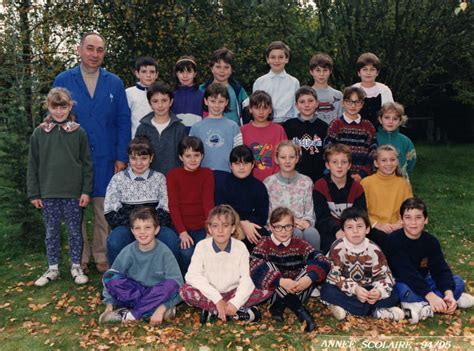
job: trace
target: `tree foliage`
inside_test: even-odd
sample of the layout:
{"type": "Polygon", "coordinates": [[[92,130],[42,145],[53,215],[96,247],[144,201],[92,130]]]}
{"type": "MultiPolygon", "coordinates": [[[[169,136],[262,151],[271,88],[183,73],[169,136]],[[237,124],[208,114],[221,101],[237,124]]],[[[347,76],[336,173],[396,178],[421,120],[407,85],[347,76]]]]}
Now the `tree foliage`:
{"type": "MultiPolygon", "coordinates": [[[[396,99],[407,106],[412,114],[430,115],[438,119],[457,123],[455,112],[463,116],[464,124],[472,134],[473,129],[474,25],[472,5],[460,7],[458,0],[350,0],[198,0],[194,1],[180,0],[144,1],[135,0],[62,2],[50,0],[36,1],[5,1],[0,16],[0,76],[1,124],[0,135],[1,187],[6,205],[14,218],[27,218],[21,223],[34,222],[37,217],[25,197],[25,177],[28,137],[44,114],[40,104],[57,73],[78,63],[75,48],[82,32],[99,31],[107,40],[107,54],[104,66],[121,77],[128,86],[134,83],[132,69],[135,58],[143,54],[158,58],[161,79],[172,81],[174,63],[182,54],[193,54],[198,61],[201,81],[209,77],[208,61],[212,50],[225,46],[236,52],[235,75],[249,91],[255,78],[269,71],[264,54],[267,44],[274,40],[284,40],[291,48],[291,58],[287,70],[304,84],[312,84],[307,62],[316,51],[328,52],[336,62],[331,84],[340,89],[357,81],[355,62],[360,53],[368,51],[376,53],[382,59],[383,67],[378,80],[390,85],[396,99]]],[[[24,234],[39,226],[24,224],[24,234]]]]}

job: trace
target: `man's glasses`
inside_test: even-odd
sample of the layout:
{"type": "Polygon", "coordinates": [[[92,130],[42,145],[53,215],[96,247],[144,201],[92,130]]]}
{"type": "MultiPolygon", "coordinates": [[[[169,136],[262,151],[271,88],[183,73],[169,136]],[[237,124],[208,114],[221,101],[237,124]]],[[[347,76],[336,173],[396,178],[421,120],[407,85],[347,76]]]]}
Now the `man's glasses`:
{"type": "Polygon", "coordinates": [[[344,99],[344,102],[352,106],[361,106],[363,104],[363,100],[358,100],[344,99]]]}
{"type": "Polygon", "coordinates": [[[272,225],[273,229],[277,232],[281,232],[283,229],[287,232],[292,230],[294,227],[294,225],[292,224],[288,224],[286,225],[272,225]]]}

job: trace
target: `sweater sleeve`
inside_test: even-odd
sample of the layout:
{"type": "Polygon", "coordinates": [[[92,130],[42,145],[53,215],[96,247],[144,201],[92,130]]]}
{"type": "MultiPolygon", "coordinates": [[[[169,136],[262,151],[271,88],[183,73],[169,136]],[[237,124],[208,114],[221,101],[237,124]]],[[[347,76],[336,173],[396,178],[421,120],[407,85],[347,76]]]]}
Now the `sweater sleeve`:
{"type": "Polygon", "coordinates": [[[354,280],[348,277],[344,276],[344,267],[345,263],[342,259],[344,254],[340,252],[344,250],[342,240],[337,243],[335,243],[329,252],[328,257],[331,262],[331,268],[327,276],[327,282],[334,285],[349,296],[355,295],[355,288],[359,285],[354,280]]]}
{"type": "Polygon", "coordinates": [[[312,248],[308,243],[306,248],[307,256],[307,264],[306,271],[313,282],[314,283],[319,283],[324,282],[326,278],[329,271],[331,267],[330,261],[323,255],[317,251],[312,248]]]}
{"type": "Polygon", "coordinates": [[[200,291],[204,296],[216,304],[218,302],[222,299],[222,296],[217,289],[210,284],[209,280],[205,277],[204,270],[204,262],[206,251],[205,242],[201,242],[196,245],[195,250],[191,259],[191,262],[185,277],[186,282],[196,289],[200,291]]]}
{"type": "Polygon", "coordinates": [[[38,128],[33,133],[30,138],[30,143],[28,160],[27,179],[27,192],[29,200],[40,199],[41,197],[41,193],[40,189],[38,176],[39,168],[39,147],[37,138],[38,128]]]}
{"type": "Polygon", "coordinates": [[[378,146],[376,136],[376,131],[371,122],[367,121],[369,126],[367,131],[369,135],[367,141],[368,145],[368,155],[366,159],[367,160],[366,164],[362,166],[360,172],[359,170],[359,175],[364,178],[373,173],[375,153],[378,146]]]}
{"type": "Polygon", "coordinates": [[[407,165],[407,172],[409,177],[412,177],[414,169],[416,164],[417,158],[416,151],[414,145],[411,140],[407,138],[407,142],[408,148],[406,155],[407,165]]]}
{"type": "Polygon", "coordinates": [[[304,194],[302,199],[303,207],[303,214],[302,219],[307,220],[310,224],[311,228],[315,226],[316,219],[315,215],[314,206],[312,195],[312,190],[313,186],[310,180],[305,187],[304,194]]]}
{"type": "Polygon", "coordinates": [[[203,199],[202,203],[203,205],[203,209],[206,218],[214,206],[214,197],[215,185],[214,176],[212,172],[213,171],[209,171],[204,180],[202,185],[203,189],[202,193],[203,195],[203,199]]]}
{"type": "Polygon", "coordinates": [[[265,240],[261,240],[253,250],[250,259],[250,271],[251,277],[255,285],[258,289],[267,290],[275,290],[279,286],[279,282],[282,275],[275,265],[268,261],[267,253],[265,247],[265,240]]]}
{"type": "Polygon", "coordinates": [[[167,186],[169,201],[169,210],[172,221],[176,229],[176,232],[179,234],[186,231],[182,218],[182,215],[180,210],[179,189],[179,173],[172,171],[168,173],[167,180],[167,186]]]}
{"type": "Polygon", "coordinates": [[[157,209],[160,208],[164,210],[165,211],[169,212],[169,208],[168,203],[169,203],[168,196],[168,192],[167,187],[166,178],[164,175],[160,174],[158,178],[158,200],[158,204],[157,209]]]}
{"type": "Polygon", "coordinates": [[[429,260],[429,267],[430,273],[433,279],[436,283],[438,290],[444,293],[447,290],[453,290],[455,285],[452,272],[449,266],[445,260],[439,241],[435,237],[431,237],[433,241],[431,247],[429,260]]]}
{"type": "MultiPolygon", "coordinates": [[[[111,268],[109,269],[127,275],[127,272],[131,264],[130,256],[128,248],[126,249],[124,248],[119,254],[114,261],[111,268]]],[[[113,304],[114,301],[113,298],[108,291],[104,283],[102,295],[104,299],[103,300],[104,304],[113,304]]]]}
{"type": "Polygon", "coordinates": [[[268,219],[269,211],[269,197],[268,192],[265,186],[259,180],[257,184],[259,189],[257,189],[256,193],[259,196],[256,196],[255,211],[249,218],[249,221],[258,225],[262,226],[266,225],[268,219]]]}
{"type": "MultiPolygon", "coordinates": [[[[177,284],[181,287],[184,283],[182,275],[177,261],[171,250],[167,249],[169,250],[164,250],[163,254],[164,270],[166,279],[170,279],[175,280],[177,284]]],[[[164,304],[168,310],[182,301],[178,292],[173,298],[169,300],[164,303],[164,304]]],[[[162,246],[162,243],[157,244],[162,246]]]]}
{"type": "Polygon", "coordinates": [[[92,193],[92,162],[91,158],[89,142],[88,141],[87,134],[81,129],[82,134],[81,135],[81,141],[80,152],[82,164],[82,172],[83,170],[82,179],[82,189],[81,193],[89,195],[92,193]]]}
{"type": "Polygon", "coordinates": [[[376,245],[370,244],[369,249],[370,254],[372,257],[373,264],[372,271],[372,284],[374,288],[378,289],[381,293],[381,299],[388,298],[393,290],[394,282],[391,272],[389,268],[385,257],[382,251],[376,245]]]}
{"type": "Polygon", "coordinates": [[[327,147],[328,145],[335,144],[339,142],[339,133],[340,125],[339,118],[337,118],[330,122],[328,129],[327,130],[327,135],[324,141],[324,147],[327,147]]]}
{"type": "Polygon", "coordinates": [[[339,223],[332,217],[327,200],[322,193],[315,188],[313,195],[314,208],[316,213],[316,227],[321,235],[321,239],[322,244],[326,243],[326,245],[322,245],[321,249],[325,251],[329,249],[330,244],[336,240],[336,233],[341,227],[339,223]]]}
{"type": "Polygon", "coordinates": [[[249,254],[246,248],[243,244],[240,257],[239,255],[239,260],[238,267],[234,267],[240,271],[240,278],[239,283],[234,296],[234,297],[228,301],[231,303],[238,309],[244,305],[254,290],[255,286],[250,276],[249,259],[249,254]]]}
{"type": "Polygon", "coordinates": [[[111,212],[117,212],[122,206],[121,201],[122,197],[120,189],[120,183],[119,179],[123,172],[119,172],[113,176],[107,187],[104,202],[104,214],[107,214],[111,212]]]}
{"type": "Polygon", "coordinates": [[[233,125],[234,131],[233,144],[233,148],[235,147],[243,144],[243,137],[240,128],[236,123],[234,127],[233,125]]]}

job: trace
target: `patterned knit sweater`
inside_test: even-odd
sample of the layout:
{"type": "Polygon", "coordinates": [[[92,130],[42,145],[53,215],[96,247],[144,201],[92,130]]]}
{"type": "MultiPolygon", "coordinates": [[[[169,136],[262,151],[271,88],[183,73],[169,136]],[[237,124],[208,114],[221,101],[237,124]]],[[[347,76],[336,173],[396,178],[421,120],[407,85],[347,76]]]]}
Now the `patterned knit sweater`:
{"type": "Polygon", "coordinates": [[[263,237],[252,251],[250,262],[250,266],[251,276],[257,288],[267,290],[273,290],[279,287],[280,278],[285,278],[296,279],[304,269],[314,283],[323,282],[330,268],[330,263],[326,257],[317,251],[307,242],[297,237],[292,237],[289,245],[281,247],[276,245],[270,237],[263,237]]]}
{"type": "Polygon", "coordinates": [[[313,183],[310,178],[297,172],[296,175],[289,179],[285,178],[279,173],[270,176],[265,179],[264,183],[268,191],[270,203],[269,214],[276,208],[280,206],[290,208],[298,219],[309,220],[310,226],[314,226],[315,222],[315,215],[312,195],[313,183]]]}
{"type": "Polygon", "coordinates": [[[350,147],[352,155],[352,163],[351,172],[354,174],[358,174],[362,177],[372,174],[373,160],[372,155],[377,146],[376,139],[376,133],[375,129],[370,121],[363,119],[359,123],[353,122],[348,124],[343,117],[341,117],[332,121],[328,128],[327,137],[325,141],[325,146],[338,143],[344,144],[350,147]]]}
{"type": "Polygon", "coordinates": [[[366,238],[360,245],[354,245],[345,238],[336,240],[328,254],[332,264],[331,269],[327,277],[327,282],[336,286],[349,296],[355,295],[355,287],[360,286],[366,288],[377,288],[381,293],[381,299],[389,297],[394,285],[394,280],[384,255],[379,247],[366,238]]]}

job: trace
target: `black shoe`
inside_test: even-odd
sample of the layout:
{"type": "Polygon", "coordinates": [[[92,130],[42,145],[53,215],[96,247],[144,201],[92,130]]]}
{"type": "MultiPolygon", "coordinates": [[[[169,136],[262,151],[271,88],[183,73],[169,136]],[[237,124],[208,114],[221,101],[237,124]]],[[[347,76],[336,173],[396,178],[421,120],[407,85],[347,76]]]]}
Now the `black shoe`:
{"type": "Polygon", "coordinates": [[[283,315],[285,307],[281,302],[275,301],[275,303],[274,304],[270,306],[269,310],[271,314],[273,320],[277,322],[282,323],[284,322],[284,318],[283,315]]]}
{"type": "Polygon", "coordinates": [[[203,309],[201,313],[200,322],[202,324],[204,324],[208,322],[211,322],[217,319],[217,315],[209,312],[209,311],[203,309]]]}
{"type": "Polygon", "coordinates": [[[305,307],[301,306],[300,308],[295,311],[295,313],[297,316],[300,322],[302,322],[306,321],[306,326],[304,330],[306,332],[310,332],[314,330],[316,326],[315,322],[310,313],[305,307]]]}
{"type": "Polygon", "coordinates": [[[235,320],[253,322],[257,322],[261,319],[261,315],[257,308],[256,307],[253,307],[249,308],[241,308],[237,310],[236,315],[232,318],[235,320]]]}

